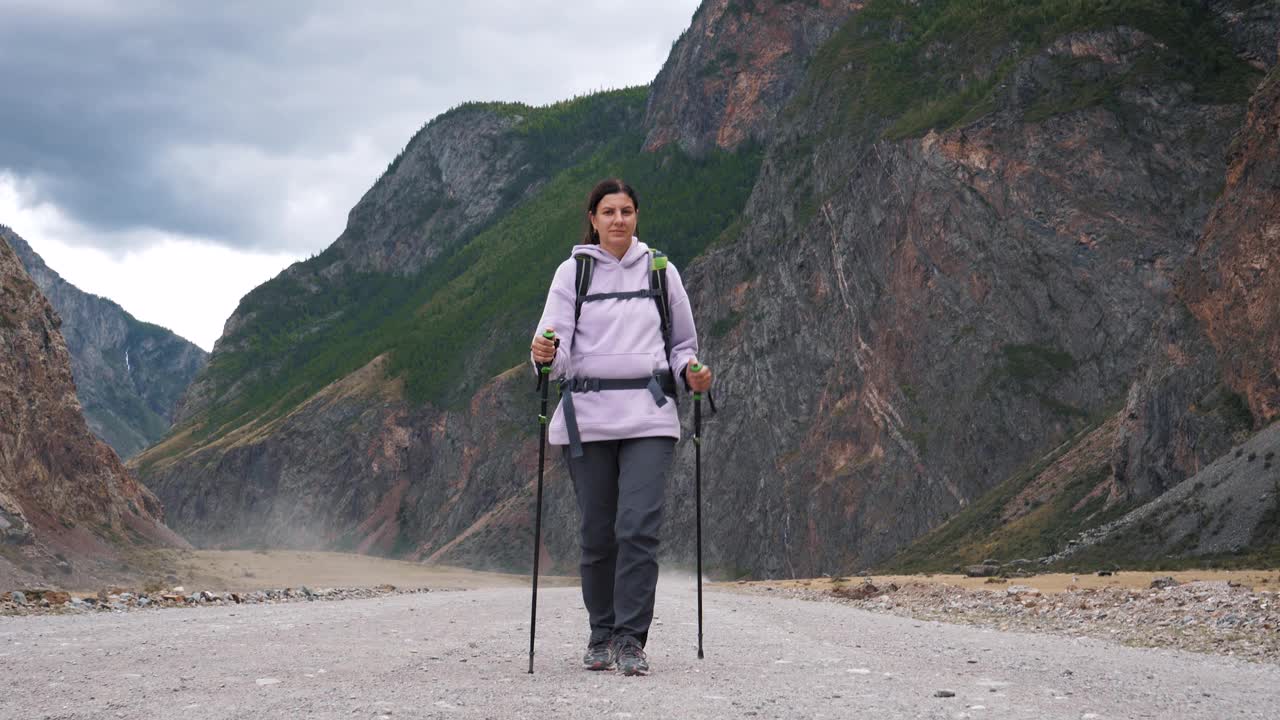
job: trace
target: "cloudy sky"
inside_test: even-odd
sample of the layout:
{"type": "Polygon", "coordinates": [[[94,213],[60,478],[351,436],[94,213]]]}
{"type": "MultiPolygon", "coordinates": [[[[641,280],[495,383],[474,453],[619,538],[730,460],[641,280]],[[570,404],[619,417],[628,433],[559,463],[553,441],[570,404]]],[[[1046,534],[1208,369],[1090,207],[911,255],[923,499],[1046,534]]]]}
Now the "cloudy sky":
{"type": "Polygon", "coordinates": [[[650,82],[697,7],[697,0],[513,0],[350,3],[331,1],[163,2],[144,0],[0,0],[0,221],[24,237],[52,268],[82,289],[112,298],[140,319],[162,324],[209,350],[241,296],[288,265],[323,249],[340,234],[348,211],[417,129],[435,115],[467,100],[514,100],[539,105],[583,93],[650,82]]]}

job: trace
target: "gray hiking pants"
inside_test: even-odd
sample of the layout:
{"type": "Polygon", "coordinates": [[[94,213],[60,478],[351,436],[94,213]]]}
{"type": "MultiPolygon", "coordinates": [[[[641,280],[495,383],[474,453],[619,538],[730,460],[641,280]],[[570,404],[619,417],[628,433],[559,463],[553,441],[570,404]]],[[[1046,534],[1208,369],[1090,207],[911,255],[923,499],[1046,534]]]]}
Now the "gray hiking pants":
{"type": "Polygon", "coordinates": [[[592,642],[614,635],[632,635],[644,646],[654,610],[658,566],[656,560],[664,503],[665,480],[672,461],[675,439],[664,436],[583,443],[583,457],[573,459],[565,445],[564,457],[572,478],[580,511],[581,581],[584,603],[588,611],[592,642]]]}

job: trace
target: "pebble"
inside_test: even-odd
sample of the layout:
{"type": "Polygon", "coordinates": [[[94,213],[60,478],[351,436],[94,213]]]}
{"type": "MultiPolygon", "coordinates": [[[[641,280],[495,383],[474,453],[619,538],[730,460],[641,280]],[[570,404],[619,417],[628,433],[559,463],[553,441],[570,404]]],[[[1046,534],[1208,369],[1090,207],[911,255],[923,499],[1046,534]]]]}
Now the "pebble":
{"type": "MultiPolygon", "coordinates": [[[[890,613],[919,620],[931,620],[1013,630],[1048,632],[1074,637],[1089,636],[1139,646],[1172,648],[1268,662],[1280,662],[1280,592],[1256,590],[1222,581],[1179,583],[1153,582],[1154,588],[1138,589],[1116,587],[1076,589],[1047,594],[1027,585],[970,589],[935,583],[908,583],[901,588],[864,599],[838,597],[827,591],[810,588],[764,588],[802,599],[841,603],[867,610],[890,613]]],[[[761,586],[734,586],[737,592],[759,593],[761,586]]]]}
{"type": "Polygon", "coordinates": [[[9,615],[61,614],[106,611],[120,612],[196,605],[276,604],[290,602],[325,600],[329,601],[372,598],[393,595],[416,594],[431,592],[430,588],[400,588],[385,585],[374,588],[330,588],[318,590],[271,589],[242,594],[207,590],[187,592],[181,587],[155,592],[141,592],[101,593],[102,598],[72,598],[65,604],[49,604],[37,605],[29,602],[25,594],[19,591],[14,591],[9,602],[0,604],[0,616],[9,615]]]}

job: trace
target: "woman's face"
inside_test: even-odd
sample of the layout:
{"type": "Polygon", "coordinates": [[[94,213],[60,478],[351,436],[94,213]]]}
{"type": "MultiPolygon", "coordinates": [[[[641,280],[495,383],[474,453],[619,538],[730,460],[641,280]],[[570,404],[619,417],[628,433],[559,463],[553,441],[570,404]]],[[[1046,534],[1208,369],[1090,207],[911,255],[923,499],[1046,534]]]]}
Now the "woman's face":
{"type": "Polygon", "coordinates": [[[629,244],[637,226],[638,212],[629,195],[623,192],[605,195],[599,202],[594,213],[590,214],[591,221],[602,243],[616,244],[623,243],[629,244]]]}

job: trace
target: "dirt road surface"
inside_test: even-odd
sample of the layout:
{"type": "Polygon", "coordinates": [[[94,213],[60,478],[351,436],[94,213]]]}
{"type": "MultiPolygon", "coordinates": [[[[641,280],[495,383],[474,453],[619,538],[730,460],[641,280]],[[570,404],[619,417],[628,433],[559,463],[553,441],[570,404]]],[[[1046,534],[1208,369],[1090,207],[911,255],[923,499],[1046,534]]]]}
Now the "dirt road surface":
{"type": "Polygon", "coordinates": [[[663,577],[649,647],[653,674],[632,678],[580,669],[586,622],[577,588],[552,588],[540,592],[536,674],[527,674],[529,599],[527,589],[495,588],[333,602],[170,609],[122,613],[0,618],[0,718],[305,717],[332,718],[1041,718],[1273,718],[1280,703],[1280,666],[1172,651],[1130,648],[1099,640],[1006,632],[912,620],[830,604],[720,592],[706,592],[706,660],[696,659],[696,609],[692,581],[663,577]]]}
{"type": "MultiPolygon", "coordinates": [[[[386,583],[399,587],[424,587],[458,589],[528,586],[528,578],[522,575],[475,571],[456,567],[433,565],[349,553],[279,550],[261,551],[197,550],[170,554],[178,570],[179,582],[192,589],[249,591],[270,588],[297,587],[371,587],[386,583]]],[[[540,586],[576,584],[577,578],[549,577],[544,575],[540,580],[540,586]]]]}

